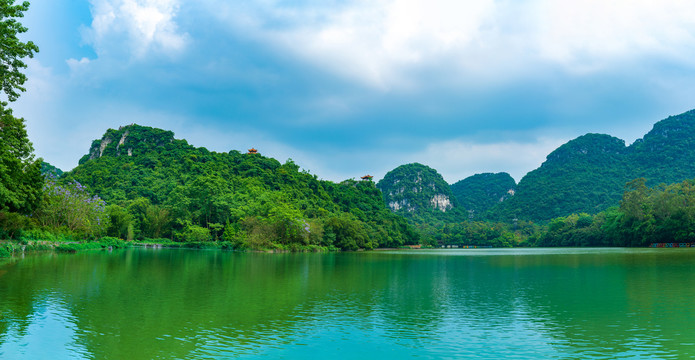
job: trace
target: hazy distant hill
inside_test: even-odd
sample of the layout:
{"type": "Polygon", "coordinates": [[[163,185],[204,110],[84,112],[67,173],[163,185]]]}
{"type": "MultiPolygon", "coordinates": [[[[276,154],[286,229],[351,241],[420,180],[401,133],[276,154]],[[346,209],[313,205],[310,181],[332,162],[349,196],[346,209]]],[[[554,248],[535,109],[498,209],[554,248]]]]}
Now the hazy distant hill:
{"type": "Polygon", "coordinates": [[[41,174],[44,175],[52,175],[58,177],[62,175],[63,171],[60,169],[46,162],[42,162],[41,165],[41,174]]]}

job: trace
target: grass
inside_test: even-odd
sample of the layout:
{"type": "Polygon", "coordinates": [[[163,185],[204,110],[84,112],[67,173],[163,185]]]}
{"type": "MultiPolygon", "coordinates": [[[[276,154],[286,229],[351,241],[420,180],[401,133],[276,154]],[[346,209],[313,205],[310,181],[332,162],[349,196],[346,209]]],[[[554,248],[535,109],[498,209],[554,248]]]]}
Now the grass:
{"type": "Polygon", "coordinates": [[[8,241],[0,242],[0,258],[5,257],[9,257],[16,253],[22,253],[44,251],[52,251],[72,253],[85,250],[93,250],[123,248],[132,246],[132,243],[111,237],[105,237],[94,241],[76,241],[64,238],[58,239],[38,240],[23,238],[18,241],[8,241]]]}
{"type": "Polygon", "coordinates": [[[123,248],[132,247],[147,247],[154,246],[166,248],[199,249],[213,249],[239,251],[283,252],[331,252],[338,251],[338,248],[313,245],[288,244],[286,245],[276,244],[272,247],[259,249],[241,248],[236,244],[228,241],[214,242],[175,242],[169,239],[146,239],[142,241],[126,241],[112,237],[104,237],[97,240],[87,241],[79,241],[72,238],[60,236],[51,236],[46,239],[37,239],[38,236],[29,236],[14,240],[0,241],[0,258],[10,257],[14,254],[43,251],[53,251],[65,253],[75,253],[79,251],[123,248]]]}

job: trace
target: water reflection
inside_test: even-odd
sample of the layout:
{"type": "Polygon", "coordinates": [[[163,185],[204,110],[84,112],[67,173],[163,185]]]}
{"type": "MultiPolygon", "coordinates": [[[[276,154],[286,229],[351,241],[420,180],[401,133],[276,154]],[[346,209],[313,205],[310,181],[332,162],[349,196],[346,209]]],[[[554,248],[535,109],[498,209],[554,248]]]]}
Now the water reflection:
{"type": "Polygon", "coordinates": [[[45,293],[37,296],[34,306],[34,311],[26,318],[13,318],[10,313],[3,312],[3,333],[0,339],[0,357],[10,359],[31,358],[36,359],[49,357],[54,358],[88,358],[88,351],[77,340],[77,328],[74,317],[63,301],[59,298],[59,294],[45,293]]]}
{"type": "Polygon", "coordinates": [[[691,249],[578,249],[551,249],[408,251],[332,254],[241,254],[228,252],[138,249],[121,251],[84,253],[69,255],[46,254],[0,264],[0,358],[37,357],[50,349],[50,358],[145,359],[168,358],[315,358],[329,355],[335,359],[389,357],[462,358],[686,358],[695,356],[695,344],[687,330],[695,318],[691,304],[695,291],[691,275],[695,269],[691,249]]]}

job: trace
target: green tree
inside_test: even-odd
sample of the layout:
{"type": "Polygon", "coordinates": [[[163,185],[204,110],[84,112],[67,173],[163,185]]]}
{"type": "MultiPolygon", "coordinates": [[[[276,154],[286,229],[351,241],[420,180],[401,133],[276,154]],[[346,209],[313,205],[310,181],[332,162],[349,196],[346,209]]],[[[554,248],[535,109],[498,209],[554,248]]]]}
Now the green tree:
{"type": "Polygon", "coordinates": [[[16,118],[12,115],[12,111],[0,104],[0,211],[7,211],[28,214],[36,207],[43,182],[40,170],[41,160],[34,160],[32,146],[28,139],[23,119],[16,118]]]}
{"type": "Polygon", "coordinates": [[[195,242],[210,241],[211,239],[210,229],[206,228],[190,223],[190,221],[185,221],[184,227],[183,231],[177,234],[179,241],[184,242],[195,242]]]}
{"type": "Polygon", "coordinates": [[[14,0],[0,0],[0,72],[1,82],[0,87],[7,97],[8,101],[15,101],[19,96],[19,92],[25,91],[23,85],[27,79],[26,75],[22,73],[22,69],[24,69],[28,66],[23,62],[23,58],[27,57],[32,58],[35,52],[39,51],[38,47],[31,41],[25,42],[20,41],[17,35],[26,32],[28,29],[21,24],[17,19],[23,17],[23,13],[29,9],[29,2],[25,1],[20,5],[14,5],[14,0]]]}
{"type": "Polygon", "coordinates": [[[152,238],[161,238],[167,233],[170,227],[171,219],[169,210],[156,205],[149,205],[145,211],[144,225],[146,232],[146,236],[152,238]]]}
{"type": "MultiPolygon", "coordinates": [[[[14,117],[12,111],[8,107],[8,103],[0,99],[0,211],[10,211],[24,213],[30,213],[36,205],[42,185],[40,170],[41,161],[33,159],[33,148],[28,139],[23,119],[14,117]]],[[[8,0],[0,0],[0,90],[6,97],[7,101],[15,101],[19,96],[19,92],[26,91],[23,86],[27,78],[21,71],[27,67],[23,60],[26,56],[32,58],[38,47],[32,42],[23,42],[18,39],[18,35],[27,31],[17,19],[23,17],[23,12],[28,9],[29,3],[25,2],[20,5],[13,5],[14,1],[8,0]]]]}
{"type": "Polygon", "coordinates": [[[118,205],[113,205],[107,206],[106,211],[109,218],[108,226],[106,232],[107,236],[115,237],[123,239],[127,239],[129,229],[132,225],[133,217],[126,209],[118,205]]]}

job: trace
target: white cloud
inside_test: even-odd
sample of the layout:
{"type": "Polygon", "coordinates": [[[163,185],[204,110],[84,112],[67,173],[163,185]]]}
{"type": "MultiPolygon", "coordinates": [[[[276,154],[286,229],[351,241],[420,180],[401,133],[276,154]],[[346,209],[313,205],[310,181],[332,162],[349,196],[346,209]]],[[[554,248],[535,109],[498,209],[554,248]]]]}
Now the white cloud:
{"type": "Polygon", "coordinates": [[[126,46],[134,58],[141,58],[151,51],[160,51],[171,56],[183,50],[188,39],[188,35],[179,31],[175,18],[179,9],[178,0],[91,0],[93,20],[91,27],[84,32],[87,42],[94,46],[98,54],[111,51],[115,48],[126,46]],[[119,38],[124,41],[114,41],[119,38]]]}
{"type": "Polygon", "coordinates": [[[540,0],[529,10],[538,25],[532,41],[536,42],[541,56],[576,70],[590,70],[612,64],[617,61],[629,61],[633,57],[644,55],[654,55],[673,59],[693,65],[692,53],[695,48],[695,5],[692,1],[670,0],[666,1],[638,0],[605,1],[599,0],[565,1],[540,0]]]}
{"type": "Polygon", "coordinates": [[[477,46],[479,31],[491,18],[495,5],[494,0],[482,0],[462,5],[457,1],[441,0],[422,1],[418,0],[357,0],[344,7],[285,8],[273,1],[259,3],[252,9],[246,5],[209,3],[210,12],[222,6],[223,11],[216,11],[216,16],[246,35],[271,44],[327,70],[374,87],[388,90],[395,86],[406,87],[413,85],[399,74],[405,70],[428,63],[433,58],[467,46],[477,46]]]}
{"type": "Polygon", "coordinates": [[[72,72],[74,72],[90,64],[91,60],[85,57],[84,57],[79,60],[73,58],[66,60],[67,65],[68,65],[72,72]]]}
{"type": "Polygon", "coordinates": [[[624,0],[620,1],[582,0],[569,1],[535,0],[521,2],[488,0],[470,1],[448,0],[353,0],[346,5],[321,7],[315,4],[290,7],[284,2],[269,0],[253,4],[207,0],[208,9],[238,32],[280,48],[283,53],[293,55],[343,77],[386,91],[394,89],[420,87],[423,80],[417,76],[422,69],[438,69],[456,84],[476,82],[476,86],[493,81],[508,81],[519,76],[532,76],[531,70],[556,66],[571,72],[599,71],[609,67],[616,67],[642,56],[654,56],[693,65],[692,53],[695,48],[695,3],[684,0],[624,0]]]}

